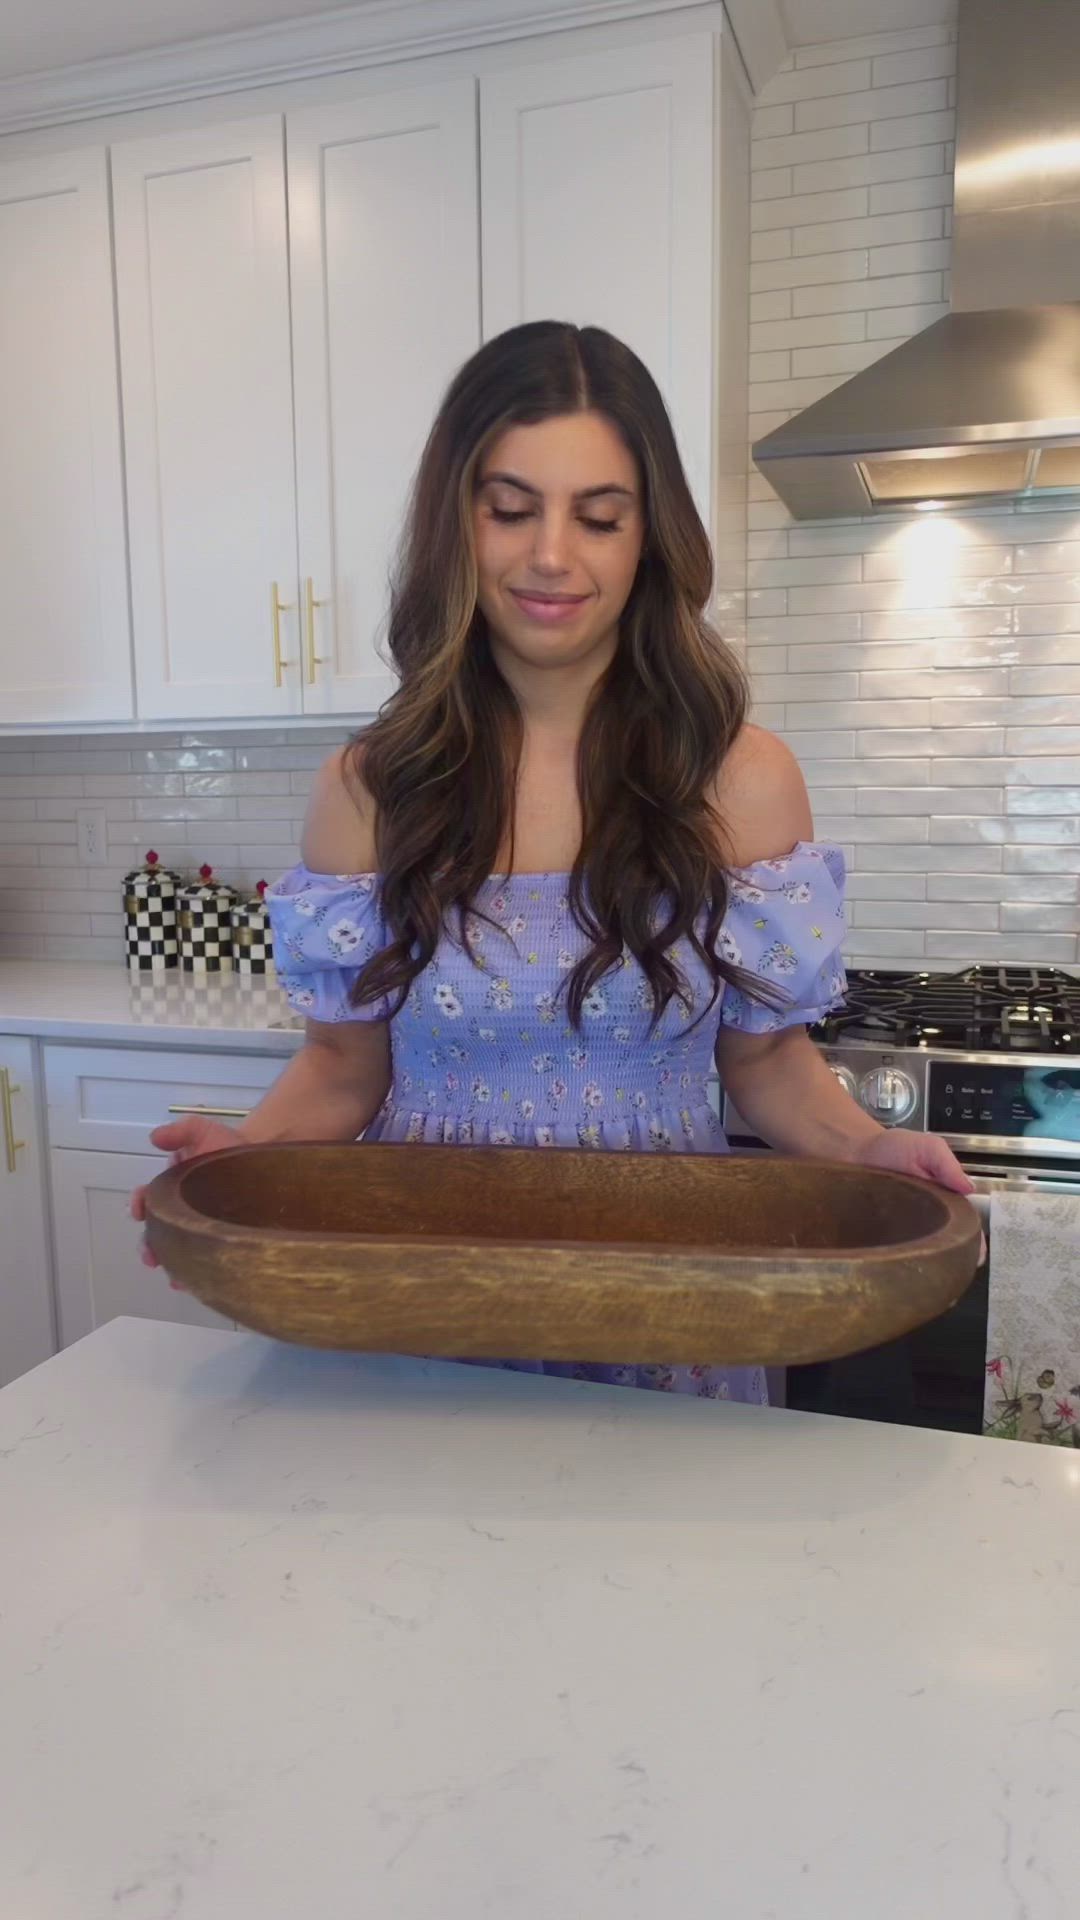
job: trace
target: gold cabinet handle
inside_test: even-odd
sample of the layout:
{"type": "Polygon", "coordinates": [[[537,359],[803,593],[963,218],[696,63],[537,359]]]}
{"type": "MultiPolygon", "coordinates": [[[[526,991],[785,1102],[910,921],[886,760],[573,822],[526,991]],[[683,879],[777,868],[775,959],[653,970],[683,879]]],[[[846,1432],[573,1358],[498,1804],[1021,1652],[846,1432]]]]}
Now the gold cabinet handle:
{"type": "Polygon", "coordinates": [[[327,663],[326,656],[319,656],[315,649],[315,609],[325,607],[331,603],[328,599],[315,598],[313,578],[308,577],[305,586],[306,641],[307,645],[307,676],[309,684],[316,684],[316,666],[327,663]]]}
{"type": "Polygon", "coordinates": [[[0,1067],[0,1109],[2,1113],[7,1171],[13,1175],[17,1170],[16,1154],[25,1148],[26,1142],[16,1137],[13,1110],[13,1095],[20,1092],[21,1088],[12,1082],[9,1070],[5,1067],[0,1067]]]}
{"type": "Polygon", "coordinates": [[[275,687],[282,688],[285,669],[293,664],[282,655],[280,615],[284,612],[291,611],[294,603],[283,602],[280,598],[278,583],[274,581],[271,588],[271,615],[275,687]]]}
{"type": "Polygon", "coordinates": [[[195,1105],[171,1105],[167,1111],[173,1115],[187,1115],[203,1117],[232,1118],[242,1119],[247,1117],[251,1109],[237,1109],[197,1104],[195,1105]]]}

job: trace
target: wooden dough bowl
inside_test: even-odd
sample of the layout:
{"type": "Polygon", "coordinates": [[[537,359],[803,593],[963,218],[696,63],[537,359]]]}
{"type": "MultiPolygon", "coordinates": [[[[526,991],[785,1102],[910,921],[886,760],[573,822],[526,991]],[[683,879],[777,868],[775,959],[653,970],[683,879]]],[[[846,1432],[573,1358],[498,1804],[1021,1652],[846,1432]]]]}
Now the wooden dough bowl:
{"type": "Polygon", "coordinates": [[[889,1340],[942,1313],[965,1292],[977,1265],[980,1230],[974,1210],[959,1196],[906,1176],[806,1160],[426,1146],[281,1144],[235,1148],[174,1167],[153,1181],[146,1200],[148,1241],[167,1271],[216,1312],[264,1334],[299,1344],[444,1356],[639,1363],[788,1364],[839,1357],[889,1340]]]}

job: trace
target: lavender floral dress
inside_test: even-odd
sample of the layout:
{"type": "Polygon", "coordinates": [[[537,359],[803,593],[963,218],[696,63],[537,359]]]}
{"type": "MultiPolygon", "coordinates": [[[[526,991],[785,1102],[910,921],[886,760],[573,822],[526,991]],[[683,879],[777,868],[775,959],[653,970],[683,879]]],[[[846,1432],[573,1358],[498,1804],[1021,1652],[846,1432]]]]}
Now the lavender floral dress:
{"type": "MultiPolygon", "coordinates": [[[[843,857],[837,848],[802,843],[789,855],[731,872],[729,906],[718,944],[723,957],[783,989],[789,998],[779,1012],[728,987],[703,1021],[674,1001],[653,1031],[648,983],[629,956],[586,997],[581,1031],[571,1028],[560,988],[588,945],[569,911],[566,874],[523,874],[489,880],[466,927],[466,948],[447,931],[432,962],[415,981],[392,1029],[393,1084],[365,1140],[708,1153],[727,1152],[727,1143],[707,1093],[720,1026],[761,1033],[817,1019],[842,997],[843,857]]],[[[385,940],[377,875],[320,875],[300,865],[268,892],[278,974],[294,1010],[324,1022],[386,1017],[386,1004],[353,1008],[348,993],[363,965],[385,940]]],[[[524,1370],[754,1402],[767,1399],[762,1368],[568,1366],[538,1360],[505,1364],[524,1370]]],[[[673,952],[700,1007],[712,989],[702,966],[686,947],[673,952]]]]}

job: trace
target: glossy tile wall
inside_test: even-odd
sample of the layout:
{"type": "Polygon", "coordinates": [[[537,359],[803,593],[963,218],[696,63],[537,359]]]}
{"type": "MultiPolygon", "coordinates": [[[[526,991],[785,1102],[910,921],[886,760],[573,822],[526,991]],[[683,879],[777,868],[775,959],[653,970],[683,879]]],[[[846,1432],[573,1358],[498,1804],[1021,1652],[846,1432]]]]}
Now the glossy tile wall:
{"type": "MultiPolygon", "coordinates": [[[[1080,926],[1080,505],[796,526],[756,472],[750,482],[747,640],[759,719],[781,731],[798,754],[810,783],[818,832],[844,845],[851,864],[849,957],[867,963],[946,967],[978,959],[1076,963],[1080,926]]],[[[948,297],[955,44],[947,30],[930,28],[801,49],[759,97],[752,141],[750,426],[754,438],[944,312],[948,297]]]]}
{"type": "Polygon", "coordinates": [[[346,735],[344,726],[333,729],[61,737],[20,737],[0,741],[0,957],[120,962],[123,956],[122,879],[152,847],[168,865],[193,873],[207,860],[227,883],[250,889],[261,877],[272,879],[294,860],[311,773],[346,735]],[[77,813],[83,808],[103,808],[107,834],[104,865],[80,862],[77,813]]]}

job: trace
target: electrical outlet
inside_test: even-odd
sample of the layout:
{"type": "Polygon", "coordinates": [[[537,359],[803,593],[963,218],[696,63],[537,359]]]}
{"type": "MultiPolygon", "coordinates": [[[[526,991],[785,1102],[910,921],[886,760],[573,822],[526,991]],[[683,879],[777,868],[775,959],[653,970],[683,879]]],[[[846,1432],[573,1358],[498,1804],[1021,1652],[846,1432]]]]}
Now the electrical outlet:
{"type": "Polygon", "coordinates": [[[108,862],[106,812],[104,806],[87,806],[76,810],[78,853],[80,865],[105,866],[108,862]]]}

